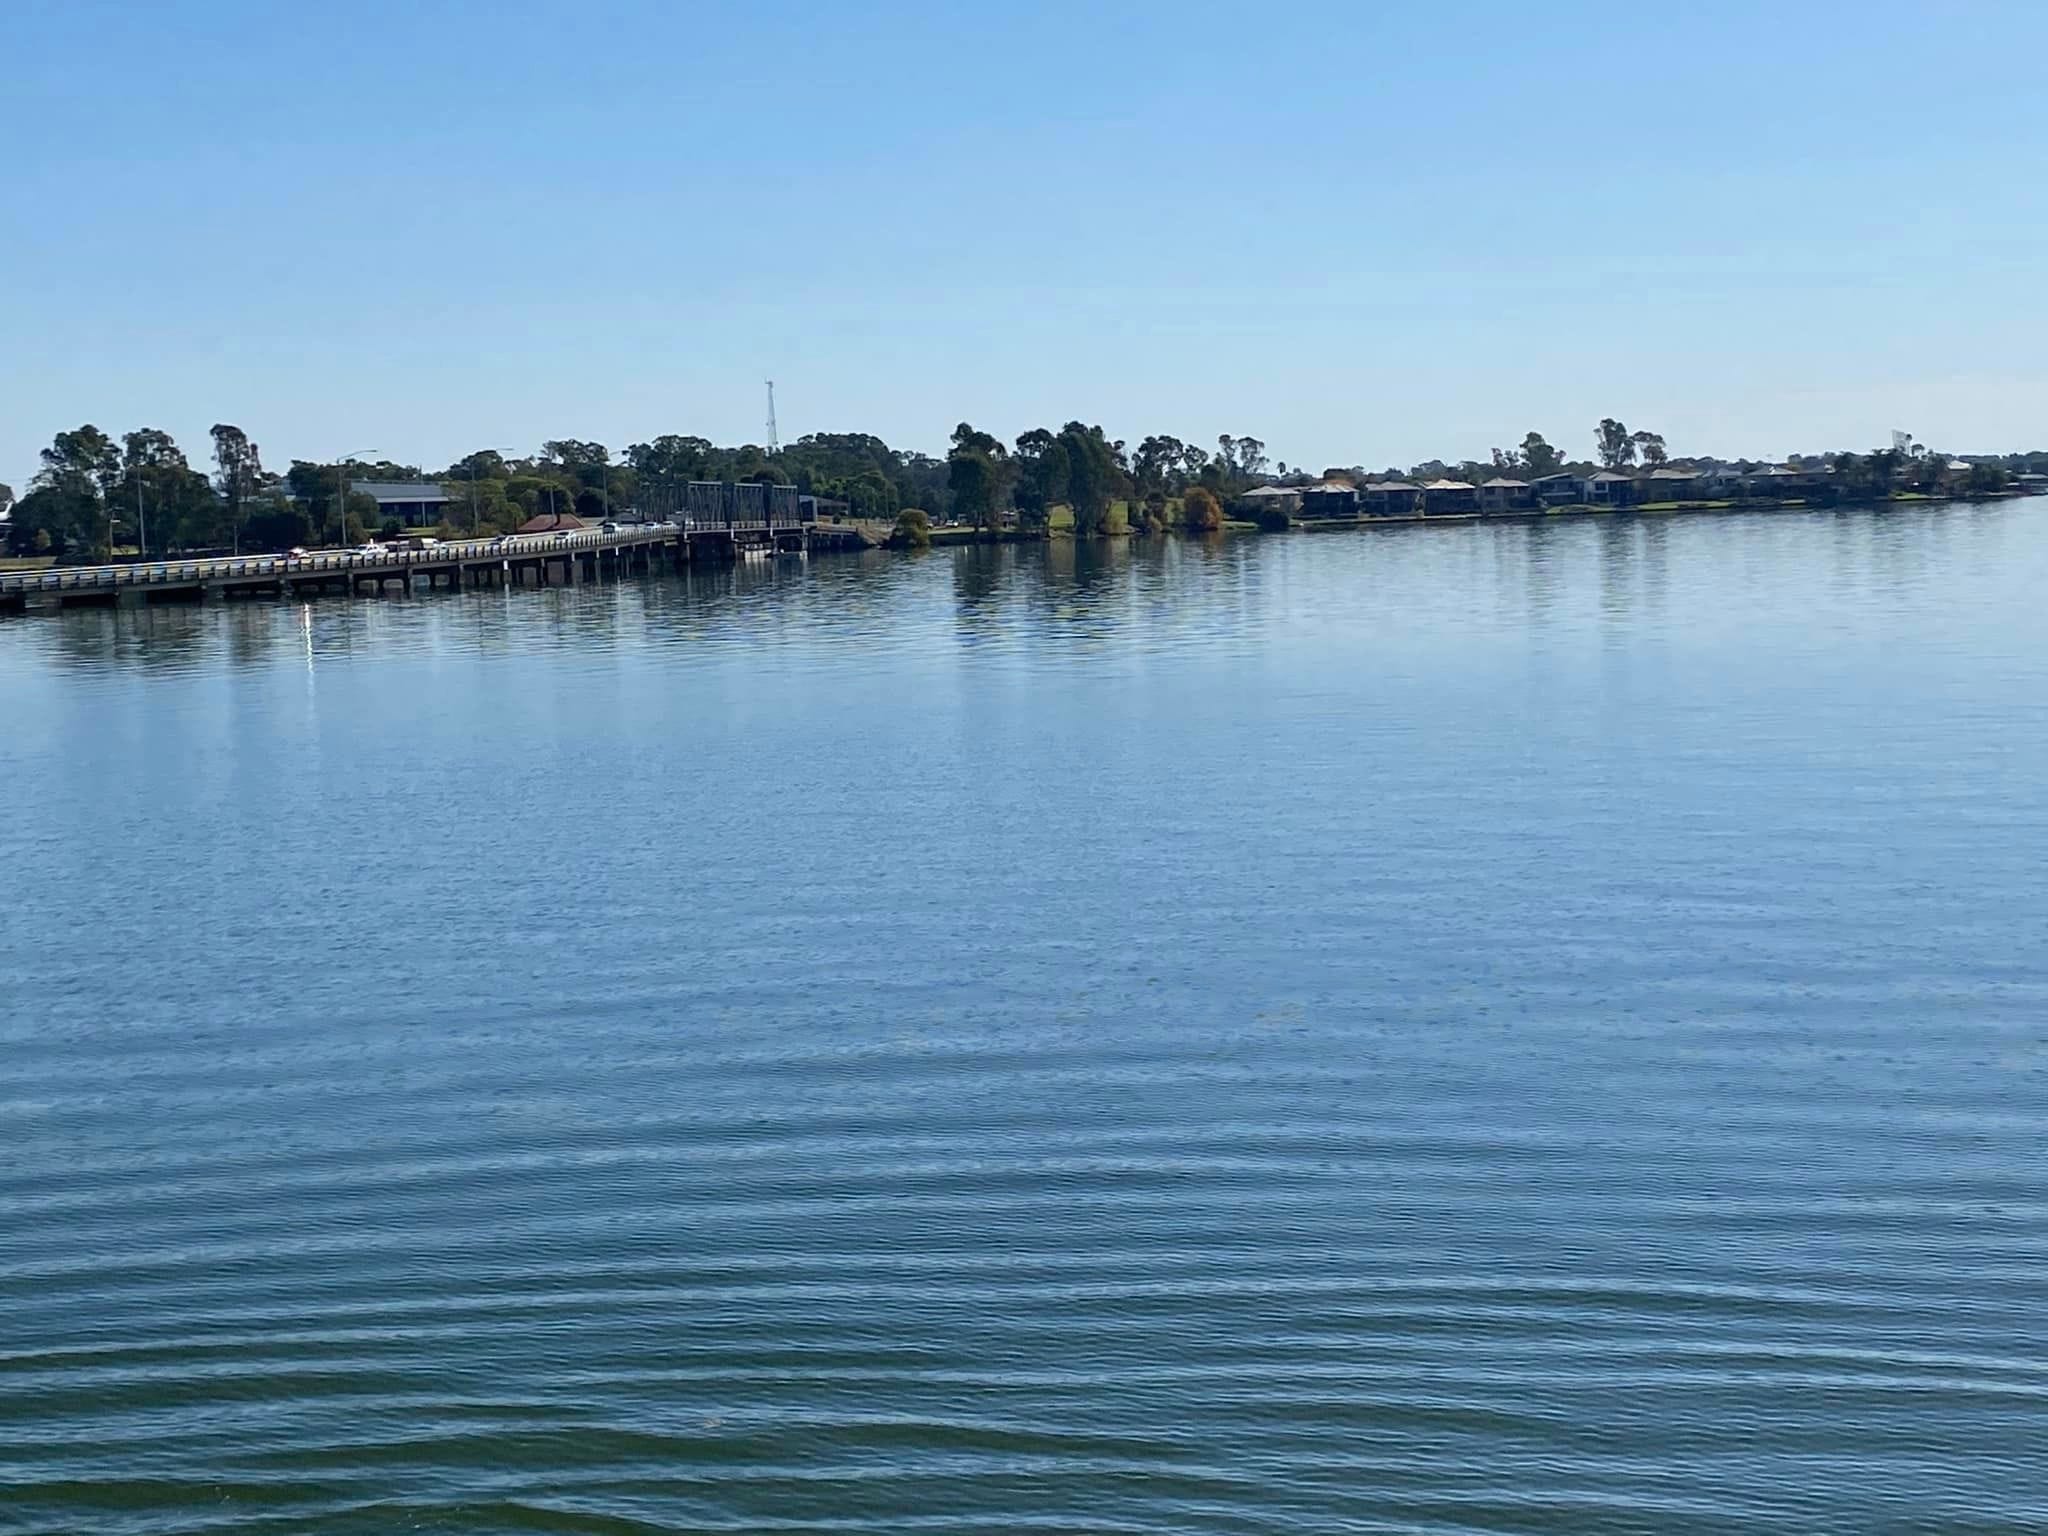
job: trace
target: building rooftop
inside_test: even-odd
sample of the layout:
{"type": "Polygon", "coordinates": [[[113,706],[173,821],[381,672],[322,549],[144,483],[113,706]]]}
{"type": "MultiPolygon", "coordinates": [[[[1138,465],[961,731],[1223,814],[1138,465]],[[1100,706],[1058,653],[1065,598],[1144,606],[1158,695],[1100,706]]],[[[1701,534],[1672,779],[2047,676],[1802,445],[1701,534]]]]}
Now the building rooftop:
{"type": "Polygon", "coordinates": [[[1529,482],[1517,479],[1502,477],[1496,477],[1485,482],[1481,488],[1504,489],[1524,489],[1529,488],[1529,482]]]}
{"type": "Polygon", "coordinates": [[[1364,488],[1367,493],[1380,492],[1418,492],[1421,488],[1406,481],[1394,480],[1370,483],[1364,488]]]}
{"type": "Polygon", "coordinates": [[[1424,490],[1433,492],[1440,491],[1470,491],[1476,488],[1470,483],[1446,478],[1430,482],[1424,486],[1424,490]]]}
{"type": "MultiPolygon", "coordinates": [[[[1275,485],[1267,485],[1258,487],[1245,493],[1243,499],[1269,499],[1298,498],[1302,489],[1275,485]]],[[[1324,485],[1312,489],[1326,489],[1331,487],[1324,485]]]]}
{"type": "Polygon", "coordinates": [[[359,480],[351,480],[349,486],[350,492],[367,495],[381,503],[404,502],[444,503],[450,500],[439,484],[420,482],[390,482],[359,480]]]}
{"type": "Polygon", "coordinates": [[[541,513],[521,523],[516,531],[522,534],[580,530],[589,526],[582,518],[572,513],[563,512],[554,514],[541,513]]]}
{"type": "Polygon", "coordinates": [[[1622,483],[1631,481],[1632,477],[1610,470],[1602,470],[1588,477],[1588,483],[1622,483]]]}

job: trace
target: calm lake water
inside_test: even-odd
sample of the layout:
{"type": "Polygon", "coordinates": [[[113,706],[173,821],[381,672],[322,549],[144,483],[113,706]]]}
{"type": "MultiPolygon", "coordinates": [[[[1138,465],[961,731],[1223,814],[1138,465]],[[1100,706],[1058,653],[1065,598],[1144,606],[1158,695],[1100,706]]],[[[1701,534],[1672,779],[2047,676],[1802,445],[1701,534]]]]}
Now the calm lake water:
{"type": "Polygon", "coordinates": [[[0,623],[0,1528],[30,1533],[351,1532],[1692,1532],[2048,1531],[2048,502],[1908,511],[1404,529],[1191,546],[968,550],[559,590],[65,616],[0,623]]]}

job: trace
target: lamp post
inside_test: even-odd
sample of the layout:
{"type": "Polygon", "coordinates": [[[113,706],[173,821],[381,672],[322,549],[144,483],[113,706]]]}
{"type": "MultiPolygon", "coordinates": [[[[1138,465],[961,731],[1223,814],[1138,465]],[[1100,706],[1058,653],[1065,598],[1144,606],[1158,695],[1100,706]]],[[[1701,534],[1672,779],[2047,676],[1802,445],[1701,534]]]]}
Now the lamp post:
{"type": "Polygon", "coordinates": [[[356,459],[369,454],[377,453],[382,450],[373,448],[353,451],[337,459],[338,497],[336,521],[337,547],[346,541],[346,505],[349,488],[346,466],[356,459]]]}

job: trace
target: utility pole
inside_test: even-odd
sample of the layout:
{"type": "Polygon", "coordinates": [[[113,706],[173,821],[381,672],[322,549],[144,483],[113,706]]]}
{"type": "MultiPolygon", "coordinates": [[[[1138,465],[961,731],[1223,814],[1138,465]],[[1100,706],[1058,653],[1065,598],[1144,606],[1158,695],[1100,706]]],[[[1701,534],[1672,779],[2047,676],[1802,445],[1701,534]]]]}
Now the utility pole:
{"type": "Polygon", "coordinates": [[[780,450],[774,393],[774,380],[767,380],[767,452],[771,457],[779,455],[780,450]]]}
{"type": "Polygon", "coordinates": [[[146,532],[146,523],[143,507],[143,495],[141,465],[139,457],[135,468],[138,530],[138,550],[141,558],[147,561],[148,555],[146,532]]]}
{"type": "Polygon", "coordinates": [[[349,491],[349,479],[346,465],[365,454],[382,451],[375,449],[357,451],[336,460],[338,498],[335,523],[336,548],[342,547],[346,536],[346,510],[349,491]]]}

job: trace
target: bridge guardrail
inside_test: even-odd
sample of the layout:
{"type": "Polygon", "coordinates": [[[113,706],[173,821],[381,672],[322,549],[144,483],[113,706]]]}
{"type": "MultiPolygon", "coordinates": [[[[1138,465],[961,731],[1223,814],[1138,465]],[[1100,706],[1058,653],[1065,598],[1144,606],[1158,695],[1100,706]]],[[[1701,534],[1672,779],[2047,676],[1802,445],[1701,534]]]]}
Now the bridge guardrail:
{"type": "Polygon", "coordinates": [[[678,524],[643,524],[611,534],[598,530],[513,536],[504,541],[468,540],[425,549],[366,554],[356,551],[318,553],[296,558],[276,556],[204,561],[151,561],[0,575],[0,592],[79,591],[208,580],[326,573],[340,571],[387,571],[505,557],[530,558],[559,552],[619,547],[658,542],[673,536],[678,524]]]}

